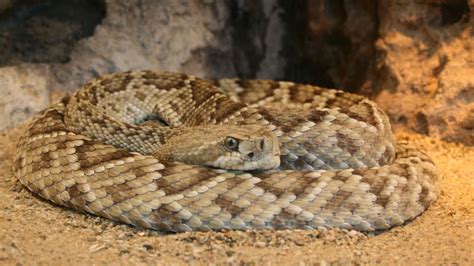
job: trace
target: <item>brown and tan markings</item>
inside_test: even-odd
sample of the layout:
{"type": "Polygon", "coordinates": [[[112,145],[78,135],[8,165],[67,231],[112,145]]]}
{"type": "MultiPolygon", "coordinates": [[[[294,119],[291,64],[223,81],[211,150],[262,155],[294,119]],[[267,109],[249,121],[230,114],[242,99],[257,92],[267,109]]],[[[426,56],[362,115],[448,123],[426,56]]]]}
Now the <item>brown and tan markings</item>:
{"type": "MultiPolygon", "coordinates": [[[[14,173],[28,189],[46,199],[61,205],[129,224],[166,231],[276,228],[330,228],[339,227],[364,231],[384,230],[413,219],[427,209],[438,198],[440,187],[440,177],[430,157],[402,142],[395,142],[386,116],[375,104],[360,96],[314,86],[266,80],[241,80],[235,79],[209,81],[179,73],[147,71],[131,71],[107,75],[88,83],[71,98],[51,107],[31,122],[18,143],[14,161],[14,173]],[[234,171],[160,160],[152,156],[164,142],[179,135],[178,131],[189,126],[201,126],[211,124],[221,131],[231,129],[237,133],[243,124],[265,125],[265,136],[270,136],[282,153],[279,169],[261,170],[259,160],[252,171],[234,171]],[[164,123],[145,120],[151,117],[161,119],[164,123]],[[220,91],[229,92],[230,97],[220,91]]],[[[229,160],[239,149],[238,142],[219,142],[219,156],[213,155],[212,160],[229,160]]],[[[200,161],[211,160],[211,155],[174,148],[182,156],[199,156],[200,161]]],[[[186,134],[187,139],[181,139],[181,144],[201,144],[196,135],[186,134]]],[[[261,127],[256,127],[253,137],[262,138],[261,127]]],[[[212,140],[218,133],[207,132],[206,139],[212,140]]]]}

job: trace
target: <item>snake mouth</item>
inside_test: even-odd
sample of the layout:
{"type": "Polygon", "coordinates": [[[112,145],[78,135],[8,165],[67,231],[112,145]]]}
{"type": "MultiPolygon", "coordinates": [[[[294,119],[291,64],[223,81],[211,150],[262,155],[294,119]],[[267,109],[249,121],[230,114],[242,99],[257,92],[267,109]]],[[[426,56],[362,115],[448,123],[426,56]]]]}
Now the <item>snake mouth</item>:
{"type": "Polygon", "coordinates": [[[209,166],[221,169],[236,170],[246,171],[255,170],[264,170],[277,169],[280,165],[280,158],[279,154],[273,153],[268,153],[263,155],[259,158],[255,160],[245,160],[241,158],[236,158],[230,160],[228,156],[223,156],[218,158],[215,162],[210,165],[209,166]]]}
{"type": "Polygon", "coordinates": [[[259,168],[260,169],[264,170],[277,169],[280,165],[280,158],[279,154],[277,155],[273,154],[275,155],[271,155],[267,156],[270,158],[262,158],[262,163],[259,168]]]}
{"type": "Polygon", "coordinates": [[[267,136],[261,138],[255,139],[251,141],[244,141],[239,147],[239,152],[242,157],[242,165],[236,167],[242,170],[267,170],[279,167],[280,163],[280,156],[279,143],[276,138],[272,138],[267,136]]]}

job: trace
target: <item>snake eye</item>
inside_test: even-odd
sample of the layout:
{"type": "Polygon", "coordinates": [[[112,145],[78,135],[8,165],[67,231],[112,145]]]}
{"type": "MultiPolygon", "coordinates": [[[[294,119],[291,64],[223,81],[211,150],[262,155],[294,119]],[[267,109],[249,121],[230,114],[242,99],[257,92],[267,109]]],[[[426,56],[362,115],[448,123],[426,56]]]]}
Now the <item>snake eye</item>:
{"type": "Polygon", "coordinates": [[[236,150],[238,147],[239,142],[238,141],[237,139],[231,137],[227,137],[224,142],[225,146],[230,149],[232,150],[236,150]]]}

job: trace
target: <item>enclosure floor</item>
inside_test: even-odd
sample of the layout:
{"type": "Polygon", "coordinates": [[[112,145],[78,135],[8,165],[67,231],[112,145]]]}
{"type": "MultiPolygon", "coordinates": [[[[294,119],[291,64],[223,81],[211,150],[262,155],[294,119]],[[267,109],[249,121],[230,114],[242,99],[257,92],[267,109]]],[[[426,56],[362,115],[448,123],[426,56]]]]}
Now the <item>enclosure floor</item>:
{"type": "Polygon", "coordinates": [[[349,263],[374,264],[449,264],[474,265],[474,148],[469,148],[435,139],[407,133],[396,134],[400,138],[408,139],[420,148],[426,150],[438,166],[443,176],[443,189],[438,201],[425,213],[407,225],[376,235],[367,235],[352,231],[331,230],[322,232],[314,231],[271,231],[186,233],[165,235],[158,232],[135,228],[55,206],[34,196],[20,185],[12,173],[12,158],[17,137],[24,129],[18,128],[0,135],[0,161],[2,171],[0,177],[0,265],[43,264],[84,264],[88,265],[113,264],[209,264],[296,264],[319,263],[323,265],[330,263],[345,264],[349,263]]]}

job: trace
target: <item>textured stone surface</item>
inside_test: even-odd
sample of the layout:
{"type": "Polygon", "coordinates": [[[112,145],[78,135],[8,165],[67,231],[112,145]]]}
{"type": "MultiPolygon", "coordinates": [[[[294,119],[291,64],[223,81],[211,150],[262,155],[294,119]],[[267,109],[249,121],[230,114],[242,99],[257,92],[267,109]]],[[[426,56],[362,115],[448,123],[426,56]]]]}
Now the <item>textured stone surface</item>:
{"type": "MultiPolygon", "coordinates": [[[[95,29],[93,36],[81,40],[70,47],[59,41],[53,31],[63,35],[63,40],[72,40],[75,34],[84,34],[63,30],[78,27],[72,23],[50,23],[52,19],[43,15],[35,17],[38,1],[32,1],[30,6],[21,6],[21,10],[16,13],[8,11],[15,16],[26,10],[32,14],[27,16],[28,21],[42,22],[43,32],[48,34],[29,41],[12,38],[22,34],[13,32],[0,37],[0,43],[14,52],[16,47],[23,47],[27,44],[33,46],[37,45],[47,47],[39,55],[31,50],[32,62],[39,58],[44,59],[46,54],[50,55],[50,70],[44,78],[52,80],[50,88],[54,95],[63,95],[67,92],[72,92],[90,79],[107,73],[138,69],[156,69],[172,71],[179,71],[206,77],[261,76],[269,78],[282,76],[284,60],[279,54],[282,35],[279,34],[281,21],[278,15],[280,11],[275,0],[256,3],[252,1],[238,1],[232,2],[210,1],[131,1],[106,1],[106,15],[95,29]],[[242,35],[250,26],[255,28],[242,35]],[[68,62],[63,62],[66,57],[68,62]]],[[[18,55],[0,55],[0,65],[11,65],[26,60],[24,48],[18,55]]],[[[24,117],[12,117],[8,128],[22,121],[24,117]]],[[[40,30],[36,27],[25,31],[41,34],[40,30]]],[[[0,25],[8,25],[14,19],[7,21],[0,21],[0,25]]],[[[53,6],[55,1],[45,1],[48,5],[53,6]]]]}
{"type": "Polygon", "coordinates": [[[396,125],[407,127],[421,133],[440,137],[446,140],[460,142],[469,145],[474,146],[474,1],[470,1],[470,10],[467,1],[446,1],[441,4],[437,3],[426,4],[407,1],[385,1],[380,7],[380,39],[376,42],[378,56],[376,84],[384,89],[375,99],[390,116],[396,125]]]}
{"type": "Polygon", "coordinates": [[[13,127],[20,121],[22,121],[45,108],[49,105],[49,67],[46,65],[38,65],[22,65],[11,67],[0,68],[0,130],[13,127]]]}
{"type": "Polygon", "coordinates": [[[52,66],[53,70],[60,84],[65,84],[65,88],[72,89],[92,78],[104,73],[140,69],[156,69],[172,71],[179,71],[203,77],[263,76],[268,78],[281,76],[284,65],[283,59],[279,55],[281,35],[278,28],[280,21],[277,15],[279,11],[276,1],[266,1],[256,5],[251,1],[224,2],[220,1],[126,1],[107,1],[107,15],[96,29],[94,36],[80,42],[72,53],[70,64],[52,66]],[[239,34],[247,30],[247,34],[239,34]],[[254,27],[253,31],[248,29],[254,27]]]}
{"type": "Polygon", "coordinates": [[[96,29],[93,37],[85,39],[78,44],[71,55],[71,60],[68,64],[54,66],[53,70],[60,83],[65,85],[68,89],[73,90],[79,85],[100,74],[135,69],[157,69],[189,72],[200,76],[233,74],[233,67],[230,61],[231,45],[229,33],[224,31],[229,14],[225,4],[212,3],[208,4],[202,1],[108,1],[107,6],[107,15],[96,29]],[[210,62],[216,67],[211,67],[210,62]]]}

